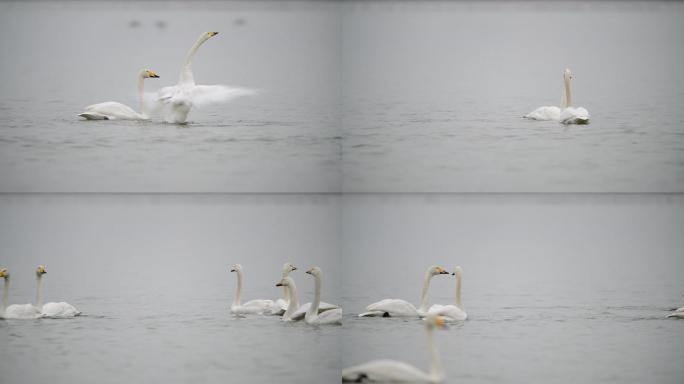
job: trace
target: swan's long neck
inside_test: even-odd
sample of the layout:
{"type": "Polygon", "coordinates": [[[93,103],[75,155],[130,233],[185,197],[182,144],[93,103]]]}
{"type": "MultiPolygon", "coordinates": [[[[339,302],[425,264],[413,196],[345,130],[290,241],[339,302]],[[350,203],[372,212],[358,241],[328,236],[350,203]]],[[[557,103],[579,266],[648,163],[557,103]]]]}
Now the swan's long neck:
{"type": "Polygon", "coordinates": [[[6,307],[7,307],[8,303],[9,280],[9,277],[6,277],[4,282],[4,286],[2,300],[2,304],[1,302],[2,307],[0,309],[0,314],[3,314],[6,307]]]}
{"type": "Polygon", "coordinates": [[[321,281],[320,276],[315,276],[315,293],[314,300],[311,305],[306,315],[308,317],[310,317],[318,314],[318,310],[320,305],[321,287],[321,281]]]}
{"type": "MultiPolygon", "coordinates": [[[[283,294],[283,300],[288,301],[289,301],[289,298],[288,287],[284,285],[280,288],[282,288],[283,294]]],[[[282,274],[282,278],[289,277],[289,272],[285,272],[285,270],[282,274]]]]}
{"type": "Polygon", "coordinates": [[[420,307],[419,309],[423,311],[427,311],[429,303],[429,297],[428,292],[432,275],[429,270],[425,275],[424,280],[423,288],[422,290],[420,307]]]}
{"type": "Polygon", "coordinates": [[[140,114],[145,115],[146,113],[144,102],[144,79],[143,72],[141,72],[138,77],[138,85],[137,83],[138,88],[139,96],[140,114]]]}
{"type": "Polygon", "coordinates": [[[237,274],[237,287],[236,292],[233,303],[234,306],[239,306],[241,305],[242,293],[242,284],[243,276],[242,271],[238,269],[236,272],[237,274]]]}
{"type": "Polygon", "coordinates": [[[442,366],[440,357],[434,342],[433,331],[431,326],[427,328],[428,347],[430,355],[430,375],[435,382],[441,382],[444,378],[444,374],[442,366]]]}
{"type": "Polygon", "coordinates": [[[460,309],[462,309],[461,297],[461,293],[462,275],[460,272],[457,272],[456,277],[456,292],[455,296],[456,306],[460,309]]]}
{"type": "Polygon", "coordinates": [[[571,106],[572,105],[571,92],[571,87],[570,80],[569,76],[564,78],[565,90],[565,98],[563,108],[566,108],[571,106]]]}
{"type": "Polygon", "coordinates": [[[290,285],[288,290],[289,296],[289,301],[288,308],[282,318],[288,319],[294,314],[299,307],[298,294],[297,290],[296,285],[292,279],[289,283],[290,285]]]}
{"type": "Polygon", "coordinates": [[[199,48],[206,40],[205,35],[202,35],[195,43],[191,48],[186,57],[185,62],[180,74],[179,83],[183,84],[186,83],[195,84],[193,75],[192,70],[192,60],[194,56],[199,48]]]}
{"type": "Polygon", "coordinates": [[[37,280],[36,304],[37,308],[42,308],[43,304],[43,286],[42,275],[38,274],[36,278],[37,280]]]}

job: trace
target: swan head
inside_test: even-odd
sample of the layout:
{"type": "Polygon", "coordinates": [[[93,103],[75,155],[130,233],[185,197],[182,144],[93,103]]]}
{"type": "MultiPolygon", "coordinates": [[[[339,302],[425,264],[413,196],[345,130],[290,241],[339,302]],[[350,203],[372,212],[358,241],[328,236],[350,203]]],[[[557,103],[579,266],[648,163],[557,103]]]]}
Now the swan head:
{"type": "Polygon", "coordinates": [[[283,266],[283,274],[287,275],[288,274],[293,271],[297,270],[297,269],[292,263],[288,262],[285,262],[283,266]]]}
{"type": "Polygon", "coordinates": [[[242,271],[242,267],[241,264],[235,264],[231,266],[230,272],[235,272],[242,271]]]}
{"type": "Polygon", "coordinates": [[[320,268],[318,267],[314,267],[306,271],[306,273],[316,277],[320,277],[322,272],[320,268]]]}
{"type": "Polygon", "coordinates": [[[446,324],[445,320],[442,316],[432,315],[434,314],[429,314],[429,315],[425,317],[425,321],[426,327],[431,329],[436,327],[439,328],[445,328],[446,324]]]}
{"type": "Polygon", "coordinates": [[[43,265],[39,265],[36,270],[36,275],[39,277],[43,276],[41,275],[48,273],[43,265]]]}
{"type": "Polygon", "coordinates": [[[433,276],[443,274],[448,274],[450,273],[443,268],[439,266],[432,266],[429,268],[429,272],[431,276],[433,276]]]}
{"type": "Polygon", "coordinates": [[[569,68],[568,70],[567,67],[564,72],[564,78],[567,82],[568,81],[573,78],[572,73],[569,68]]]}
{"type": "Polygon", "coordinates": [[[8,279],[10,275],[9,274],[8,270],[5,268],[1,268],[0,271],[0,277],[2,277],[4,279],[8,279]]]}
{"type": "Polygon", "coordinates": [[[209,39],[214,36],[218,34],[218,32],[206,32],[201,36],[200,40],[203,42],[207,41],[209,39]]]}
{"type": "Polygon", "coordinates": [[[462,271],[463,271],[461,267],[459,266],[455,266],[454,268],[454,272],[452,272],[452,275],[459,277],[463,276],[462,275],[462,271]]]}
{"type": "Polygon", "coordinates": [[[155,72],[150,70],[145,69],[141,71],[141,76],[144,78],[159,78],[159,77],[155,72]]]}

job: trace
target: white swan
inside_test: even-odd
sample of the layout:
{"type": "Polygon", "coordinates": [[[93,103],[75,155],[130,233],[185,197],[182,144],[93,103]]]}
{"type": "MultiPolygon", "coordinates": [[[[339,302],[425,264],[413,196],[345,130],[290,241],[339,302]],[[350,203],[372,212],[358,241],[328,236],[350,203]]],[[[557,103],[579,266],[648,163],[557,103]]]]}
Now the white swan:
{"type": "Polygon", "coordinates": [[[210,38],[218,34],[218,32],[207,32],[202,34],[191,48],[187,55],[181,71],[178,85],[161,88],[158,92],[158,99],[170,108],[165,118],[167,122],[176,123],[185,123],[189,112],[195,102],[199,99],[210,99],[214,98],[221,99],[225,94],[227,88],[222,86],[208,86],[196,85],[192,69],[192,60],[200,46],[210,38]]]}
{"type": "Polygon", "coordinates": [[[572,107],[571,86],[572,73],[569,69],[565,69],[564,74],[564,82],[565,88],[564,99],[562,108],[554,106],[543,106],[538,108],[523,117],[534,120],[549,120],[558,121],[564,124],[588,124],[590,120],[588,111],[582,107],[572,107]]]}
{"type": "Polygon", "coordinates": [[[404,300],[398,299],[385,299],[371,304],[366,307],[367,312],[361,313],[359,317],[377,316],[388,317],[401,317],[424,316],[427,314],[429,299],[428,293],[431,278],[436,275],[445,274],[450,274],[440,266],[430,266],[426,271],[422,290],[420,307],[417,310],[414,305],[404,300]]]}
{"type": "MultiPolygon", "coordinates": [[[[288,306],[282,317],[283,321],[296,321],[304,319],[312,305],[310,302],[300,306],[299,302],[298,293],[293,277],[286,276],[275,286],[280,287],[287,287],[289,296],[289,301],[288,306]]],[[[327,311],[338,309],[338,306],[322,302],[320,302],[317,311],[319,314],[327,311]]]]}
{"type": "Polygon", "coordinates": [[[75,317],[82,313],[69,303],[63,302],[50,302],[43,305],[43,289],[42,276],[47,273],[45,267],[41,265],[38,268],[36,272],[37,278],[37,291],[36,306],[41,309],[41,317],[64,318],[75,317]]]}
{"type": "Polygon", "coordinates": [[[261,314],[268,313],[273,305],[273,301],[260,299],[251,300],[243,304],[241,301],[242,299],[242,287],[243,273],[241,264],[235,264],[231,267],[230,272],[237,272],[237,290],[232,304],[230,308],[232,314],[261,314]]]}
{"type": "MultiPolygon", "coordinates": [[[[684,307],[679,307],[666,317],[673,317],[680,318],[684,318],[684,307]]],[[[683,296],[684,298],[684,295],[682,295],[683,296]]]]}
{"type": "MultiPolygon", "coordinates": [[[[283,293],[283,297],[275,300],[270,312],[271,315],[276,315],[280,316],[284,314],[288,307],[289,303],[289,295],[287,286],[282,286],[283,293]]],[[[287,277],[293,271],[298,270],[292,263],[286,262],[283,266],[282,274],[281,278],[287,277]]]]}
{"type": "Polygon", "coordinates": [[[342,308],[336,308],[319,313],[319,306],[320,304],[322,272],[319,267],[314,267],[309,270],[306,273],[315,277],[315,295],[314,300],[310,307],[305,314],[305,322],[312,325],[337,324],[342,324],[342,308]]]}
{"type": "Polygon", "coordinates": [[[138,87],[140,102],[140,113],[121,103],[110,101],[91,105],[86,107],[84,112],[78,115],[88,120],[146,120],[149,118],[146,114],[144,99],[144,78],[160,78],[155,72],[144,69],[138,74],[138,87]]]}
{"type": "Polygon", "coordinates": [[[375,382],[398,383],[402,382],[421,383],[440,383],[445,380],[445,376],[441,363],[439,355],[434,343],[433,334],[433,327],[444,327],[444,319],[433,315],[428,315],[425,321],[428,347],[430,355],[430,372],[426,373],[411,365],[406,363],[394,360],[377,360],[343,369],[342,372],[342,382],[375,382]]]}
{"type": "Polygon", "coordinates": [[[462,269],[460,266],[456,266],[452,275],[456,275],[456,284],[455,305],[442,305],[436,304],[430,307],[428,311],[429,314],[437,315],[442,317],[447,321],[461,321],[467,319],[467,313],[462,309],[461,296],[462,273],[462,269]]]}
{"type": "Polygon", "coordinates": [[[15,304],[8,306],[8,297],[10,282],[10,275],[6,268],[2,268],[0,271],[0,275],[4,280],[4,285],[2,303],[2,308],[0,308],[0,318],[11,319],[34,319],[40,317],[40,312],[39,308],[31,304],[15,304]]]}

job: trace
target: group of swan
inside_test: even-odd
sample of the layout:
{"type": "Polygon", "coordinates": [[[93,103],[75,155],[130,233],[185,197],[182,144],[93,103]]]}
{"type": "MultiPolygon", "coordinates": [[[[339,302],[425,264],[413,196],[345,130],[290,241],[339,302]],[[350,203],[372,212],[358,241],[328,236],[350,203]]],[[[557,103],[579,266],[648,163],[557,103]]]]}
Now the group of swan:
{"type": "MultiPolygon", "coordinates": [[[[201,35],[191,48],[187,55],[181,70],[178,85],[161,88],[157,94],[157,101],[166,108],[165,121],[173,123],[185,123],[189,112],[194,104],[223,101],[232,97],[251,93],[246,90],[232,89],[218,85],[196,85],[192,69],[192,61],[200,46],[212,37],[218,34],[218,32],[206,32],[201,35]]],[[[144,91],[144,78],[160,78],[155,72],[145,69],[138,74],[138,87],[140,102],[140,113],[125,105],[114,101],[96,104],[86,107],[84,112],[78,115],[88,120],[148,120],[150,116],[146,114],[144,91]]]]}
{"type": "Polygon", "coordinates": [[[4,268],[0,269],[0,275],[4,280],[4,286],[2,302],[2,306],[0,309],[0,318],[9,319],[33,319],[43,317],[65,318],[78,316],[80,313],[75,307],[65,302],[51,302],[43,304],[43,288],[42,278],[47,272],[43,265],[37,267],[36,274],[37,285],[36,304],[18,304],[8,305],[8,297],[10,282],[10,275],[7,269],[4,268]]]}
{"type": "Polygon", "coordinates": [[[253,314],[282,316],[283,321],[295,321],[304,319],[306,323],[314,325],[333,324],[341,324],[342,318],[342,310],[339,306],[327,303],[321,301],[322,270],[318,267],[313,267],[305,273],[314,277],[315,284],[314,301],[300,306],[296,285],[293,278],[289,276],[291,272],[298,269],[290,263],[284,263],[281,279],[275,286],[283,288],[284,298],[275,300],[263,299],[256,299],[242,303],[243,269],[241,264],[234,264],[229,271],[237,273],[237,284],[235,296],[230,309],[232,314],[253,314]]]}
{"type": "Polygon", "coordinates": [[[569,69],[565,69],[564,74],[564,82],[565,90],[563,103],[561,108],[554,106],[543,106],[538,108],[523,117],[534,120],[549,120],[558,121],[563,124],[588,124],[590,119],[588,111],[582,107],[572,107],[571,86],[572,73],[569,69]]]}
{"type": "Polygon", "coordinates": [[[432,277],[450,273],[440,266],[429,266],[424,275],[420,306],[417,308],[411,303],[401,299],[385,299],[371,304],[366,307],[366,312],[359,314],[359,317],[371,317],[375,316],[384,317],[424,317],[430,314],[442,317],[448,321],[461,321],[467,319],[467,313],[462,309],[461,298],[462,267],[456,266],[452,275],[456,276],[456,294],[455,305],[444,305],[436,304],[429,307],[429,297],[428,293],[432,277]]]}

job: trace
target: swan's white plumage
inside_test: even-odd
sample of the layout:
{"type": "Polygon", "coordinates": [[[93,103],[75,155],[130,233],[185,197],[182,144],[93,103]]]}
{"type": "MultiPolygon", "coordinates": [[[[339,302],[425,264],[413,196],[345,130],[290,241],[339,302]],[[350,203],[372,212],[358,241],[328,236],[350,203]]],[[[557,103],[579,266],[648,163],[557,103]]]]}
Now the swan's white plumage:
{"type": "Polygon", "coordinates": [[[239,264],[234,264],[229,271],[237,273],[237,287],[233,302],[232,303],[230,309],[231,313],[236,314],[269,314],[273,305],[273,300],[259,299],[252,300],[242,303],[242,285],[243,277],[242,266],[239,264]]]}
{"type": "MultiPolygon", "coordinates": [[[[303,319],[310,308],[313,302],[309,302],[302,305],[293,313],[292,318],[294,320],[299,320],[303,319]]],[[[325,302],[321,302],[317,312],[320,314],[326,312],[330,310],[339,309],[339,306],[331,304],[325,302]]]]}
{"type": "Polygon", "coordinates": [[[561,108],[553,106],[546,106],[540,107],[529,113],[523,116],[526,118],[534,120],[546,120],[557,121],[563,124],[589,124],[590,118],[588,111],[582,107],[572,107],[571,83],[572,75],[571,70],[567,69],[564,72],[564,81],[565,91],[563,103],[561,108]]]}
{"type": "Polygon", "coordinates": [[[68,303],[64,302],[51,302],[43,305],[41,312],[41,315],[45,317],[61,318],[65,318],[79,316],[81,313],[75,307],[68,303]]]}
{"type": "Polygon", "coordinates": [[[313,276],[315,280],[314,300],[305,315],[305,323],[312,325],[341,324],[342,322],[342,309],[336,306],[335,308],[324,311],[321,311],[322,270],[318,267],[314,267],[309,270],[306,273],[313,276]]]}
{"type": "Polygon", "coordinates": [[[432,315],[428,315],[426,319],[426,332],[428,348],[430,355],[430,369],[429,373],[424,372],[413,366],[403,362],[391,360],[376,360],[350,367],[342,370],[342,382],[363,382],[367,381],[374,382],[397,383],[439,383],[443,382],[445,378],[440,359],[439,354],[435,346],[432,333],[435,326],[442,326],[444,323],[444,319],[440,317],[432,315]]]}
{"type": "Polygon", "coordinates": [[[448,321],[462,321],[467,319],[467,313],[460,308],[454,305],[442,305],[436,304],[431,306],[428,312],[430,314],[436,315],[444,317],[448,321]]]}
{"type": "Polygon", "coordinates": [[[542,121],[546,120],[559,121],[561,112],[559,107],[553,106],[543,106],[538,108],[523,117],[534,120],[542,120],[542,121]]]}
{"type": "Polygon", "coordinates": [[[2,315],[3,318],[8,319],[35,319],[41,316],[41,311],[36,307],[32,304],[14,304],[7,307],[2,315]]]}
{"type": "Polygon", "coordinates": [[[138,78],[138,88],[140,100],[141,113],[137,112],[130,107],[121,103],[112,101],[95,104],[87,106],[84,112],[78,115],[88,120],[146,120],[149,118],[145,112],[144,83],[144,79],[149,78],[160,78],[155,72],[145,69],[140,71],[138,78]]]}
{"type": "Polygon", "coordinates": [[[430,281],[433,276],[449,273],[441,267],[437,266],[430,266],[426,271],[423,280],[423,286],[421,296],[421,303],[417,309],[413,304],[401,299],[384,299],[366,306],[366,312],[359,314],[359,317],[408,317],[419,316],[421,317],[426,315],[429,307],[429,291],[430,281]]]}

